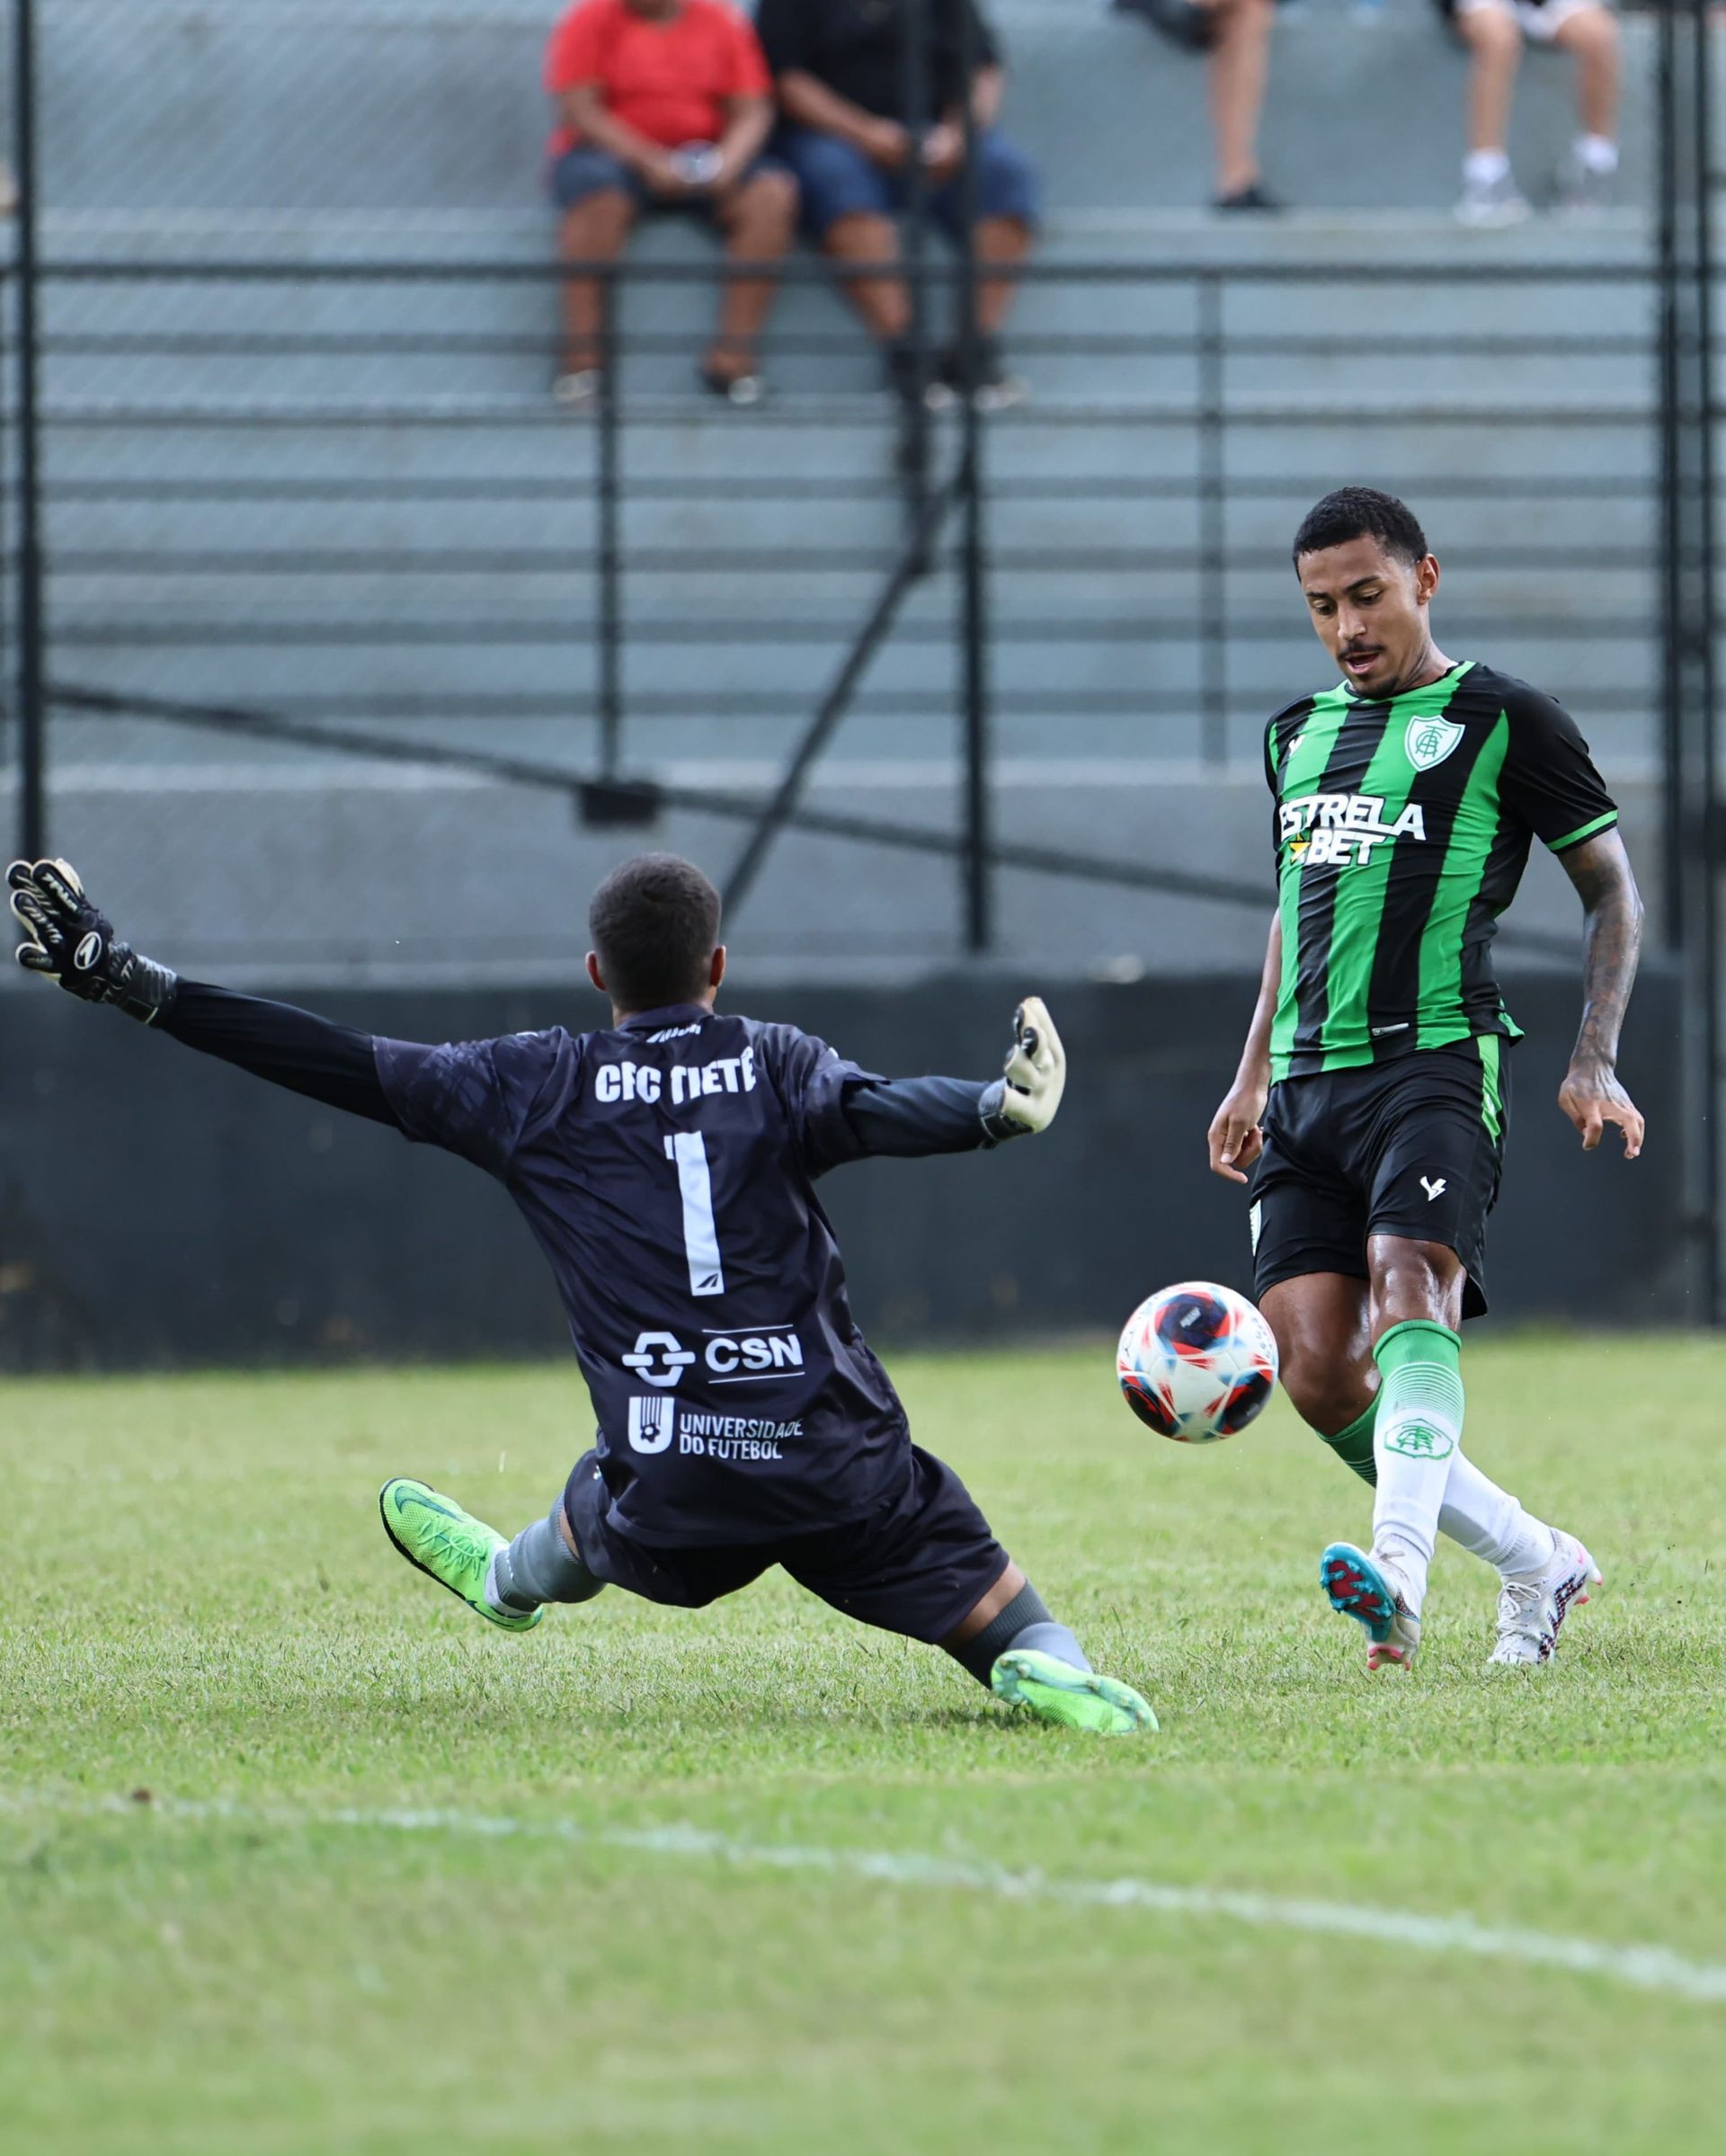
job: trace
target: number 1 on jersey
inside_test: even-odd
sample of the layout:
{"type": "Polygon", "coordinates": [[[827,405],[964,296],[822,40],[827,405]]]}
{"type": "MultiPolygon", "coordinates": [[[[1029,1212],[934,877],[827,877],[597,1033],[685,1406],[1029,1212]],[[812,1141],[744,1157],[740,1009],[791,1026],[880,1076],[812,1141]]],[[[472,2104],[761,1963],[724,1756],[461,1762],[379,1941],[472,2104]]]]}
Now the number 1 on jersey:
{"type": "Polygon", "coordinates": [[[724,1293],[725,1284],[713,1207],[709,1167],[704,1133],[681,1132],[664,1138],[666,1155],[676,1163],[682,1208],[683,1233],[691,1294],[699,1297],[724,1293]]]}

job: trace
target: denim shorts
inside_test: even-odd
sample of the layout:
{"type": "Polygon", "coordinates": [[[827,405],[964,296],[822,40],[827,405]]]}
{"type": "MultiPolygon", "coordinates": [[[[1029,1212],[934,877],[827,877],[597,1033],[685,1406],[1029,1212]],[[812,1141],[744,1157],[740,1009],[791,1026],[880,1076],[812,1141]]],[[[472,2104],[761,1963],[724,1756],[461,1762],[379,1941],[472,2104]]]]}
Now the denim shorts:
{"type": "MultiPolygon", "coordinates": [[[[807,231],[819,240],[837,219],[854,214],[892,215],[905,206],[905,174],[883,169],[850,143],[835,135],[808,129],[782,128],[773,140],[773,154],[796,174],[801,192],[803,221],[807,231]]],[[[977,136],[977,215],[986,218],[1012,218],[1030,227],[1037,223],[1041,192],[1036,170],[1024,152],[1000,132],[990,129],[977,136]]],[[[962,192],[956,176],[926,198],[930,217],[953,236],[960,231],[962,192]]]]}
{"type": "MultiPolygon", "coordinates": [[[[627,194],[638,210],[675,210],[711,214],[713,198],[706,193],[666,199],[654,195],[641,177],[621,160],[600,149],[578,143],[551,163],[547,174],[548,190],[558,208],[569,210],[596,193],[615,190],[627,194]]],[[[775,158],[763,156],[751,165],[743,176],[744,183],[762,174],[786,171],[786,166],[775,158]]]]}

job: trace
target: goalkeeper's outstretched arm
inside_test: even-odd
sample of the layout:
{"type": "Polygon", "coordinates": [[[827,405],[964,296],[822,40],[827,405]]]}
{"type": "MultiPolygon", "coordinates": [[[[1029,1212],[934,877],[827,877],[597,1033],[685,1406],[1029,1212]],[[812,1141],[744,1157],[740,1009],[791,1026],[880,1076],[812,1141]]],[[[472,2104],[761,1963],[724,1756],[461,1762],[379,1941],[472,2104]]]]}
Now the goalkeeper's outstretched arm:
{"type": "MultiPolygon", "coordinates": [[[[107,1003],[186,1044],[319,1102],[406,1130],[379,1077],[372,1037],[295,1007],[186,979],[130,949],[88,896],[76,871],[64,860],[12,863],[7,878],[12,910],[26,933],[15,954],[20,964],[84,1001],[107,1003]]],[[[1011,1042],[1001,1078],[981,1083],[939,1076],[873,1081],[849,1090],[841,1110],[850,1136],[842,1154],[911,1157],[988,1147],[1047,1128],[1060,1104],[1065,1082],[1065,1053],[1046,1008],[1037,997],[1028,997],[1015,1012],[1011,1042]]]]}
{"type": "Polygon", "coordinates": [[[1066,1065],[1062,1042],[1045,1007],[1038,997],[1028,997],[1014,1013],[1012,1038],[1001,1077],[983,1083],[943,1077],[880,1080],[852,1089],[845,1099],[844,1116],[864,1154],[912,1157],[987,1147],[1046,1129],[1057,1111],[1064,1088],[1066,1065]]]}
{"type": "Polygon", "coordinates": [[[26,933],[16,952],[19,964],[86,1002],[105,1002],[181,1041],[307,1097],[399,1129],[403,1127],[378,1079],[370,1037],[295,1007],[181,978],[169,968],[131,951],[87,895],[76,871],[64,860],[12,863],[7,878],[12,910],[26,933]]]}

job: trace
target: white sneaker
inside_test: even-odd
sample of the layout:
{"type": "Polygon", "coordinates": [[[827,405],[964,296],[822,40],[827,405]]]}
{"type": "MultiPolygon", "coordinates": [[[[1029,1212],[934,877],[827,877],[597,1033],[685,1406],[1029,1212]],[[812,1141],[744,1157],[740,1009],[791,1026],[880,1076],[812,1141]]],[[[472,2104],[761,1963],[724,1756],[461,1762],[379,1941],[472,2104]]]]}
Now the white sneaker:
{"type": "Polygon", "coordinates": [[[1494,181],[1483,183],[1465,181],[1463,193],[1455,205],[1454,214],[1459,224],[1474,228],[1501,228],[1519,224],[1532,216],[1531,206],[1517,186],[1514,177],[1508,174],[1494,181]]]}
{"type": "Polygon", "coordinates": [[[1350,1544],[1332,1544],[1322,1553],[1320,1581],[1334,1610],[1359,1621],[1368,1635],[1367,1665],[1369,1671],[1410,1665],[1419,1646],[1420,1619],[1414,1610],[1404,1575],[1393,1558],[1376,1550],[1369,1555],[1350,1544]]]}
{"type": "Polygon", "coordinates": [[[1602,172],[1586,164],[1573,152],[1561,172],[1553,204],[1560,215],[1573,218],[1595,218],[1612,207],[1616,191],[1616,172],[1602,172]]]}
{"type": "Polygon", "coordinates": [[[1589,1600],[1589,1589],[1603,1584],[1603,1576],[1587,1549],[1576,1537],[1554,1529],[1555,1552],[1545,1570],[1529,1577],[1505,1579],[1499,1599],[1496,1645],[1489,1660],[1492,1665],[1542,1665],[1551,1659],[1569,1609],[1589,1600]]]}

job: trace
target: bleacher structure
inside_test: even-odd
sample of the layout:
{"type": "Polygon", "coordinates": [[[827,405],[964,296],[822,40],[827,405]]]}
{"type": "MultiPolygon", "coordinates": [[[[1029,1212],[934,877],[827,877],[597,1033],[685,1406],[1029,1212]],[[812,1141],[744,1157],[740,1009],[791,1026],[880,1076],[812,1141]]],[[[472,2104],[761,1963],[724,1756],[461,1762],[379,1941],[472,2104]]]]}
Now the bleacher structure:
{"type": "MultiPolygon", "coordinates": [[[[670,221],[638,240],[621,305],[616,557],[601,558],[600,427],[550,403],[556,323],[538,69],[550,13],[501,1],[38,0],[41,409],[48,675],[56,688],[49,797],[56,847],[104,862],[104,892],[192,968],[242,978],[525,978],[569,967],[590,880],[644,833],[581,821],[568,789],[164,719],[164,708],[236,710],[582,774],[601,759],[606,591],[619,603],[618,768],[688,796],[769,793],[902,552],[906,513],[892,418],[859,333],[817,268],[787,288],[767,348],[773,402],[739,414],[697,395],[690,370],[711,303],[707,242],[670,221]],[[357,874],[387,899],[389,956],[357,943],[341,893],[357,874]]],[[[1419,0],[1307,0],[1279,21],[1265,152],[1294,214],[1224,222],[1211,214],[1199,64],[1088,0],[996,0],[1014,78],[1006,118],[1045,174],[1049,221],[1013,335],[1032,401],[986,423],[991,803],[996,840],[1146,862],[1191,879],[1268,885],[1260,737],[1267,711],[1324,677],[1286,563],[1292,525],[1319,491],[1357,478],[1409,493],[1447,566],[1442,642],[1537,678],[1579,711],[1646,846],[1656,830],[1659,424],[1650,135],[1651,23],[1630,21],[1623,207],[1598,220],[1464,235],[1448,218],[1460,144],[1462,64],[1419,0]]],[[[952,832],[963,807],[954,545],[945,531],[809,780],[808,806],[902,829],[952,832]]],[[[739,928],[761,967],[939,965],[962,947],[953,860],[792,828],[774,846],[739,928]]],[[[1046,968],[1219,969],[1255,961],[1262,908],[1037,873],[997,879],[992,950],[1046,968]]],[[[1568,70],[1536,54],[1523,71],[1516,149],[1532,192],[1568,139],[1568,70]]],[[[748,826],[685,805],[653,831],[724,875],[748,826]]],[[[1558,876],[1532,879],[1523,926],[1570,932],[1574,900],[1558,876]]],[[[950,469],[958,430],[937,428],[935,470],[950,469]]]]}

